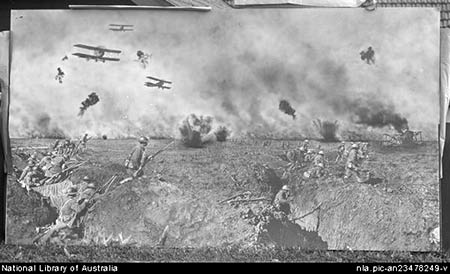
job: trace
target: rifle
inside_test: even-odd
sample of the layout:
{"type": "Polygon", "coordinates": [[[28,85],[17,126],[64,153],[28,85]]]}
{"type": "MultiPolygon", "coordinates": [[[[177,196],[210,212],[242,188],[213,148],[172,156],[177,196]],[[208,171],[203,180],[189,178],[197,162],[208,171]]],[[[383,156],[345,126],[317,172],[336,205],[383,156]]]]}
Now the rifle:
{"type": "Polygon", "coordinates": [[[74,217],[68,224],[69,227],[72,227],[76,220],[80,219],[80,216],[81,212],[86,211],[88,211],[94,204],[97,199],[93,200],[92,200],[96,194],[100,193],[104,188],[104,187],[113,183],[117,177],[117,174],[115,174],[103,185],[95,190],[87,199],[79,200],[76,202],[80,205],[83,201],[88,200],[88,202],[86,202],[86,204],[82,209],[78,211],[74,217]]]}
{"type": "Polygon", "coordinates": [[[218,202],[219,204],[230,201],[241,196],[247,196],[251,195],[251,192],[250,191],[246,191],[241,193],[240,193],[230,197],[226,199],[222,200],[218,202]]]}
{"type": "Polygon", "coordinates": [[[164,151],[176,141],[173,141],[168,144],[153,154],[146,157],[140,167],[136,171],[133,175],[132,178],[138,177],[134,175],[135,173],[136,175],[142,172],[142,171],[146,164],[156,157],[156,156],[164,151]]]}
{"type": "Polygon", "coordinates": [[[47,179],[46,178],[45,183],[47,183],[58,177],[59,175],[63,174],[68,171],[71,171],[83,165],[88,162],[88,161],[89,160],[85,161],[77,165],[71,166],[73,167],[68,167],[63,170],[59,173],[53,175],[47,179]]]}
{"type": "Polygon", "coordinates": [[[299,217],[295,218],[294,218],[290,221],[294,221],[302,219],[305,217],[310,215],[319,209],[320,209],[320,208],[322,204],[321,202],[318,206],[309,212],[299,217]]]}

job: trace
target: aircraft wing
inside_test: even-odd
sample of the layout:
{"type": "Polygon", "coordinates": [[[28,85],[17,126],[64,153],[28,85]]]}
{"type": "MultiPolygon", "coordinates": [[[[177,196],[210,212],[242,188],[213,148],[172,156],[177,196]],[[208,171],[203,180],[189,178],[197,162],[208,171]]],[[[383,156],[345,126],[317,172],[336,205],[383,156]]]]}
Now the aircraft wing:
{"type": "Polygon", "coordinates": [[[118,58],[102,57],[97,57],[98,60],[113,61],[120,61],[120,59],[118,58]]]}
{"type": "Polygon", "coordinates": [[[148,82],[146,82],[145,85],[149,87],[153,87],[158,86],[156,84],[148,82]]]}
{"type": "Polygon", "coordinates": [[[97,47],[90,46],[82,44],[75,44],[74,47],[77,47],[85,49],[94,50],[102,50],[101,48],[97,47]]]}
{"type": "Polygon", "coordinates": [[[109,30],[114,31],[133,31],[133,29],[117,29],[109,28],[109,30]]]}
{"type": "Polygon", "coordinates": [[[73,46],[85,49],[94,50],[96,50],[106,52],[117,53],[121,53],[121,51],[119,50],[114,50],[103,48],[90,46],[82,44],[76,44],[73,46]]]}
{"type": "Polygon", "coordinates": [[[147,76],[147,78],[157,81],[165,82],[166,83],[171,84],[172,82],[156,78],[155,77],[147,76]]]}
{"type": "Polygon", "coordinates": [[[134,25],[120,24],[109,24],[109,26],[116,26],[123,27],[121,26],[126,27],[133,27],[134,25]]]}
{"type": "Polygon", "coordinates": [[[97,56],[91,55],[80,53],[74,53],[71,55],[73,55],[77,56],[81,58],[94,59],[98,58],[97,56]]]}
{"type": "Polygon", "coordinates": [[[121,53],[121,51],[119,50],[103,49],[100,49],[105,52],[116,53],[121,53]]]}

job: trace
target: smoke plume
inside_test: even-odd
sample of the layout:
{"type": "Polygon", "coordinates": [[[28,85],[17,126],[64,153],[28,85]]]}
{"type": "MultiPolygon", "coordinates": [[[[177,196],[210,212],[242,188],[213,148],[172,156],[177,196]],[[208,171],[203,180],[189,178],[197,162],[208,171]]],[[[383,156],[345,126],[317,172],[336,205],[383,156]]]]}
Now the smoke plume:
{"type": "Polygon", "coordinates": [[[314,124],[325,142],[333,142],[338,141],[337,135],[338,125],[338,121],[333,122],[327,121],[322,121],[318,119],[314,121],[314,124]]]}
{"type": "Polygon", "coordinates": [[[83,116],[86,110],[90,107],[94,105],[99,102],[99,98],[98,95],[94,92],[90,94],[89,93],[88,98],[86,98],[81,104],[83,105],[80,107],[80,111],[78,115],[79,116],[83,116]]]}
{"type": "Polygon", "coordinates": [[[296,113],[295,109],[293,109],[289,102],[285,100],[281,100],[279,104],[279,109],[286,114],[292,116],[293,120],[294,119],[296,118],[295,111],[296,113]]]}
{"type": "Polygon", "coordinates": [[[23,16],[22,20],[13,21],[14,41],[11,75],[10,133],[12,137],[51,136],[78,136],[86,132],[95,137],[122,138],[142,135],[149,136],[181,137],[191,146],[201,146],[204,138],[215,135],[212,122],[223,125],[233,134],[233,138],[245,137],[296,138],[317,136],[318,131],[311,122],[322,118],[323,138],[335,138],[332,125],[325,122],[339,120],[339,132],[356,131],[384,132],[409,127],[423,131],[424,138],[435,138],[438,115],[435,106],[438,102],[438,69],[438,53],[435,49],[440,35],[429,30],[423,20],[405,20],[401,12],[378,24],[377,15],[369,18],[353,11],[330,12],[328,16],[319,16],[318,11],[270,10],[215,13],[210,16],[195,16],[188,14],[161,13],[150,16],[138,12],[72,13],[64,11],[14,11],[23,16]],[[54,81],[54,68],[60,65],[60,57],[72,53],[74,42],[95,46],[101,44],[108,48],[121,50],[120,62],[90,62],[74,57],[64,62],[64,70],[67,74],[62,85],[54,81]],[[138,27],[124,39],[121,35],[105,34],[99,26],[124,18],[138,27]],[[153,92],[145,88],[142,81],[149,73],[173,81],[172,89],[164,92],[153,92]],[[370,66],[361,61],[359,52],[369,44],[377,49],[377,63],[370,66]],[[136,65],[136,53],[139,48],[152,53],[151,63],[146,70],[136,65]],[[81,119],[76,119],[79,103],[83,100],[80,112],[81,119]],[[52,29],[51,35],[42,34],[42,29],[52,29]],[[428,37],[417,43],[417,37],[428,37]],[[195,117],[185,118],[191,113],[196,113],[195,117]],[[84,99],[93,90],[97,92],[84,99]],[[285,119],[289,115],[296,119],[285,119]]]}

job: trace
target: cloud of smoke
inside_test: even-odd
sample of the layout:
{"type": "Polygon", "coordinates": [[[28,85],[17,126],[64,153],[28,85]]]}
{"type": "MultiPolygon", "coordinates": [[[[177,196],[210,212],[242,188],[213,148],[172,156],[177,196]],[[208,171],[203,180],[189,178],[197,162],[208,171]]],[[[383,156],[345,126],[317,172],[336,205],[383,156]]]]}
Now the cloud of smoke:
{"type": "Polygon", "coordinates": [[[263,137],[282,138],[313,136],[318,133],[311,122],[317,119],[339,121],[339,130],[378,128],[382,131],[412,126],[421,129],[428,138],[435,139],[437,115],[433,110],[438,98],[436,71],[414,68],[432,68],[438,61],[438,51],[432,48],[438,37],[412,23],[395,28],[390,27],[402,17],[390,17],[393,23],[379,24],[356,12],[350,16],[339,16],[338,12],[325,18],[320,17],[321,23],[317,24],[318,17],[307,13],[298,16],[298,11],[277,11],[216,13],[202,17],[187,15],[134,13],[124,17],[124,13],[71,13],[56,11],[31,14],[21,10],[24,16],[22,21],[12,23],[15,34],[13,49],[11,119],[11,137],[66,135],[79,136],[85,132],[100,137],[105,134],[111,139],[141,135],[164,137],[182,137],[179,124],[191,113],[212,118],[215,124],[227,127],[235,137],[250,135],[263,137]],[[122,50],[121,62],[104,64],[84,61],[73,56],[64,62],[65,79],[63,84],[54,83],[54,68],[60,66],[60,57],[74,52],[72,45],[78,42],[96,46],[100,42],[107,47],[122,50]],[[134,32],[117,34],[105,33],[101,27],[118,18],[125,18],[136,27],[134,32]],[[75,118],[79,103],[94,89],[102,102],[79,118],[75,118]],[[148,75],[173,81],[172,90],[163,92],[143,86],[148,75]],[[360,60],[359,52],[368,40],[377,50],[377,65],[369,66],[360,60]],[[135,63],[137,49],[153,53],[146,70],[135,63]],[[280,97],[295,108],[295,121],[280,110],[280,97]],[[51,36],[42,35],[41,30],[55,25],[55,20],[64,27],[55,28],[51,36]],[[371,33],[344,27],[358,21],[362,30],[370,25],[371,33]],[[42,127],[36,118],[40,115],[49,117],[42,127]],[[429,34],[430,38],[416,41],[419,32],[429,34]],[[40,66],[39,70],[28,62],[31,58],[40,66]],[[418,58],[410,59],[416,52],[422,52],[418,58]],[[374,42],[378,32],[384,34],[374,42]],[[36,90],[40,91],[38,97],[32,97],[36,90]],[[27,75],[29,81],[22,81],[23,75],[27,75]],[[35,45],[40,45],[44,51],[37,50],[35,45]],[[405,72],[405,63],[410,68],[405,72]]]}

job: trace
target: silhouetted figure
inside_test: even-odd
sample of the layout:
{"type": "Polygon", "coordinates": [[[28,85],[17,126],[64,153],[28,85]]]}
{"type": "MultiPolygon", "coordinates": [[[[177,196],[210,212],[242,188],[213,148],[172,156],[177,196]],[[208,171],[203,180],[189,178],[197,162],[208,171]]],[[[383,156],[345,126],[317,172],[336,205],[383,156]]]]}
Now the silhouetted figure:
{"type": "Polygon", "coordinates": [[[65,75],[63,71],[62,72],[61,68],[58,67],[57,70],[57,75],[55,76],[55,80],[58,80],[59,83],[62,83],[62,79],[63,79],[65,75]]]}
{"type": "Polygon", "coordinates": [[[361,58],[361,60],[366,61],[366,63],[370,65],[371,63],[374,64],[375,64],[375,53],[373,49],[369,46],[367,50],[368,51],[362,51],[360,52],[361,58]]]}

